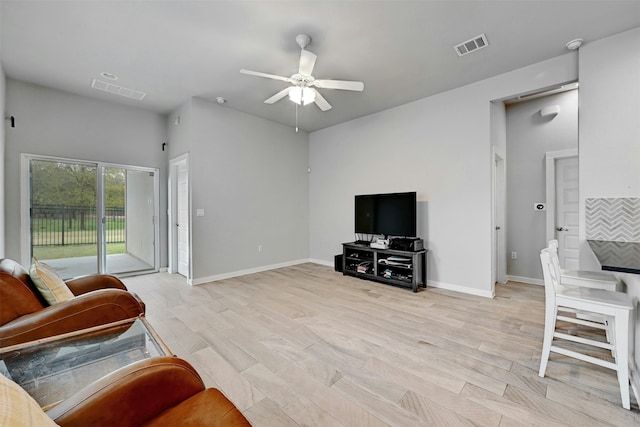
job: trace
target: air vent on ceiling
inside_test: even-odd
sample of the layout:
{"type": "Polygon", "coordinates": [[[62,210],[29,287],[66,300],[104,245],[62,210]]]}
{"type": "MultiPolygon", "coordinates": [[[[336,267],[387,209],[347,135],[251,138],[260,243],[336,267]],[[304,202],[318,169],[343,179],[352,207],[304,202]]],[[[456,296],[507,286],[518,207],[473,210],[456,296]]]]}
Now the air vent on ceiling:
{"type": "Polygon", "coordinates": [[[489,45],[488,41],[485,34],[482,34],[471,39],[459,44],[453,47],[454,49],[459,56],[463,56],[483,48],[489,45]]]}
{"type": "Polygon", "coordinates": [[[147,95],[143,92],[138,91],[96,79],[93,79],[91,86],[92,88],[100,90],[132,99],[140,101],[147,95]]]}

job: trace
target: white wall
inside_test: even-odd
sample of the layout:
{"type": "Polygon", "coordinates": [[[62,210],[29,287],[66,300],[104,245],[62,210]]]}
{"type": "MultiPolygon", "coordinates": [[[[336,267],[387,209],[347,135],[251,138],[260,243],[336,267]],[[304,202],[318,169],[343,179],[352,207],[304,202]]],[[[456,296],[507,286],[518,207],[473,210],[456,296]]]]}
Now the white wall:
{"type": "Polygon", "coordinates": [[[539,283],[543,280],[539,256],[540,250],[546,246],[546,212],[533,210],[534,203],[546,202],[546,179],[545,156],[546,152],[578,148],[578,91],[574,90],[507,106],[507,156],[509,160],[507,166],[507,255],[507,274],[517,280],[539,283]],[[540,117],[541,108],[557,104],[560,108],[560,113],[552,119],[540,117]],[[514,261],[510,256],[512,251],[517,252],[518,258],[514,261]]]}
{"type": "Polygon", "coordinates": [[[312,133],[310,137],[310,252],[311,258],[329,262],[341,251],[341,243],[353,240],[354,194],[417,190],[419,205],[418,233],[427,240],[425,244],[428,249],[428,279],[430,284],[487,296],[492,295],[491,241],[492,237],[491,150],[490,101],[512,95],[577,79],[576,54],[569,54],[395,108],[312,133]]]}
{"type": "MultiPolygon", "coordinates": [[[[579,125],[580,139],[580,217],[582,221],[580,229],[581,254],[580,269],[596,269],[600,268],[585,240],[584,211],[585,199],[595,197],[640,197],[640,48],[640,27],[617,35],[586,44],[580,50],[580,121],[579,125]]],[[[635,364],[640,367],[640,275],[624,274],[623,279],[627,285],[627,291],[633,298],[636,309],[635,364]]]]}
{"type": "Polygon", "coordinates": [[[20,153],[24,153],[160,168],[160,240],[161,266],[166,266],[167,261],[166,252],[166,213],[167,209],[166,190],[167,152],[161,152],[161,145],[166,139],[166,117],[155,113],[88,98],[7,78],[6,98],[7,108],[16,119],[16,127],[6,132],[6,192],[5,196],[6,210],[6,256],[20,261],[21,248],[20,235],[20,153]]]}
{"type": "Polygon", "coordinates": [[[194,97],[169,118],[170,136],[170,159],[188,152],[191,184],[192,258],[193,283],[197,284],[242,273],[303,261],[309,259],[308,148],[308,136],[305,132],[296,133],[294,129],[194,97]],[[206,215],[199,217],[195,215],[197,209],[204,209],[206,215]],[[180,126],[175,126],[174,121],[180,115],[180,126]]]}

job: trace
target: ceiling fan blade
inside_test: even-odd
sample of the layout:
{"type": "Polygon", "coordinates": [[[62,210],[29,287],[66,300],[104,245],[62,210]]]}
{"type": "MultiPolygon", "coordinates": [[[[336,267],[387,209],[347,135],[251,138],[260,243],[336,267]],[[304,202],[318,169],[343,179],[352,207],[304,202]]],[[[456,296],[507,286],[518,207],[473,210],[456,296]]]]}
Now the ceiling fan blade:
{"type": "Polygon", "coordinates": [[[249,70],[241,69],[240,72],[244,74],[255,76],[268,78],[287,82],[291,82],[291,80],[289,77],[285,77],[276,75],[253,71],[249,70]]]}
{"type": "Polygon", "coordinates": [[[288,94],[291,89],[291,87],[287,87],[281,91],[264,101],[264,103],[268,104],[272,104],[278,101],[288,95],[288,94]]]}
{"type": "Polygon", "coordinates": [[[316,89],[312,88],[310,89],[314,91],[316,96],[314,101],[319,108],[323,111],[326,111],[332,108],[332,107],[326,100],[316,89]]]}
{"type": "Polygon", "coordinates": [[[301,52],[299,68],[299,74],[307,76],[311,76],[317,57],[315,54],[302,48],[301,52]]]}
{"type": "Polygon", "coordinates": [[[363,91],[364,87],[364,82],[354,81],[328,80],[324,80],[320,79],[314,81],[314,86],[325,89],[335,89],[355,91],[363,91]]]}

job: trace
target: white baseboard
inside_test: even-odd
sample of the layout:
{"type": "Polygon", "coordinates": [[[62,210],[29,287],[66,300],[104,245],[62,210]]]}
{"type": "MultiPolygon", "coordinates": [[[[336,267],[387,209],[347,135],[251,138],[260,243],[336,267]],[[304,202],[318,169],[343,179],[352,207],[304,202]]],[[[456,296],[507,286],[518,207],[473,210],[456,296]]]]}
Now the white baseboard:
{"type": "MultiPolygon", "coordinates": [[[[333,268],[334,264],[333,262],[312,258],[307,259],[303,259],[253,268],[195,279],[188,280],[187,283],[193,286],[241,276],[290,266],[297,265],[309,262],[333,268]]],[[[428,286],[468,294],[489,298],[493,298],[496,294],[492,291],[488,291],[457,285],[434,281],[428,281],[428,286]]],[[[525,278],[514,278],[514,276],[507,277],[511,280],[524,281],[525,278]]],[[[537,280],[535,279],[527,279],[530,280],[537,280]]]]}
{"type": "Polygon", "coordinates": [[[539,285],[544,286],[544,281],[540,279],[532,278],[521,276],[507,275],[507,281],[512,281],[525,283],[539,285]]]}
{"type": "Polygon", "coordinates": [[[226,273],[205,277],[190,280],[188,283],[193,286],[226,279],[275,269],[296,265],[309,262],[309,259],[303,259],[301,260],[297,260],[276,264],[257,267],[249,269],[226,273]]]}
{"type": "Polygon", "coordinates": [[[313,263],[330,267],[334,268],[334,263],[332,262],[327,261],[319,259],[315,259],[311,258],[307,261],[313,263]]]}
{"type": "Polygon", "coordinates": [[[428,281],[427,286],[431,286],[435,288],[443,289],[468,294],[489,298],[494,298],[495,294],[493,291],[488,291],[457,285],[440,282],[434,281],[428,281]]]}
{"type": "Polygon", "coordinates": [[[163,267],[159,269],[159,272],[164,273],[164,272],[168,272],[168,268],[167,267],[163,267]]]}

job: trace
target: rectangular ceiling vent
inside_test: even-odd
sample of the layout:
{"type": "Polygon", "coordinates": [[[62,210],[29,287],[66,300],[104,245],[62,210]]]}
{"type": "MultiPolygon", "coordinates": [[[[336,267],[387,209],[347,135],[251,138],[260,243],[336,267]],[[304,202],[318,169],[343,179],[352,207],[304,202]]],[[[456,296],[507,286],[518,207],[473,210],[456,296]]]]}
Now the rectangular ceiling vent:
{"type": "Polygon", "coordinates": [[[97,79],[93,79],[91,87],[95,89],[100,90],[125,97],[136,100],[141,101],[146,95],[145,93],[103,81],[97,79]]]}
{"type": "Polygon", "coordinates": [[[459,44],[453,47],[458,56],[463,56],[483,48],[489,45],[488,41],[485,34],[482,34],[471,39],[459,44]]]}

